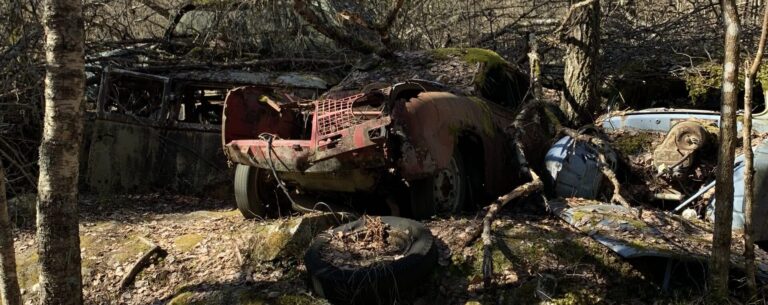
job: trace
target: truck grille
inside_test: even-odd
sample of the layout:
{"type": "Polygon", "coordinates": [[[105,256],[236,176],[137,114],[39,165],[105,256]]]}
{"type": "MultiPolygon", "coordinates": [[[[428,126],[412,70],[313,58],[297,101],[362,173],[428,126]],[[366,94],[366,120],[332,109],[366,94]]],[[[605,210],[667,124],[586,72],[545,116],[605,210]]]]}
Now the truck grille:
{"type": "Polygon", "coordinates": [[[359,94],[339,99],[328,99],[317,101],[315,114],[316,118],[316,134],[321,138],[335,133],[358,123],[358,118],[353,114],[352,107],[353,103],[365,94],[359,94]]]}

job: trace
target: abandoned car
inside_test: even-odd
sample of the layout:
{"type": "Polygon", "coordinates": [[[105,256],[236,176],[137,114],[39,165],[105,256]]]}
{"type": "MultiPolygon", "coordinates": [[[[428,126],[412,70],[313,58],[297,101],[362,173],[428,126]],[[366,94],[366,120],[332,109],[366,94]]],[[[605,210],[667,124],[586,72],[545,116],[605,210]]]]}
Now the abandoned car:
{"type": "Polygon", "coordinates": [[[239,208],[246,217],[264,216],[267,210],[288,202],[296,211],[330,205],[302,199],[309,197],[363,209],[388,206],[387,212],[421,218],[438,213],[461,211],[468,200],[503,193],[519,183],[518,160],[511,155],[513,145],[502,130],[514,119],[514,112],[481,98],[466,96],[436,82],[421,80],[411,80],[389,86],[381,86],[350,95],[330,96],[314,101],[303,101],[262,88],[244,87],[231,91],[225,101],[223,128],[224,149],[228,159],[237,164],[235,179],[236,200],[239,208]]]}
{"type": "MultiPolygon", "coordinates": [[[[697,218],[712,221],[715,201],[714,197],[717,133],[719,126],[719,113],[710,111],[656,108],[606,116],[602,121],[602,127],[613,147],[607,154],[608,165],[618,170],[625,188],[629,188],[637,202],[677,213],[682,213],[688,218],[697,218]]],[[[562,197],[578,197],[592,199],[608,198],[604,192],[609,192],[598,167],[596,147],[566,136],[555,143],[547,154],[546,166],[554,182],[556,193],[562,197]]],[[[758,135],[754,135],[755,197],[757,205],[754,210],[754,219],[765,219],[768,215],[768,205],[763,204],[768,196],[765,180],[768,175],[768,142],[758,135]]],[[[743,229],[744,221],[743,197],[744,185],[744,171],[743,156],[739,153],[735,159],[733,181],[734,185],[733,226],[735,230],[743,229]]],[[[759,241],[768,240],[768,222],[755,221],[755,238],[759,241]]],[[[755,115],[753,122],[755,133],[766,132],[766,112],[755,115]]]]}
{"type": "MultiPolygon", "coordinates": [[[[656,108],[630,112],[609,114],[600,120],[601,129],[583,128],[581,132],[605,140],[602,145],[565,136],[554,143],[545,158],[546,167],[557,197],[548,202],[548,208],[565,221],[625,258],[662,259],[667,262],[662,287],[668,289],[673,274],[700,270],[710,256],[715,200],[714,196],[719,120],[719,113],[710,111],[656,108]],[[630,196],[632,206],[608,204],[616,191],[630,196]],[[612,187],[600,166],[612,167],[619,187],[612,187]]],[[[753,210],[754,238],[764,250],[768,239],[768,222],[763,221],[768,215],[766,179],[768,175],[768,142],[760,134],[766,131],[766,112],[755,115],[753,122],[754,178],[755,206],[753,210]]],[[[732,229],[736,232],[744,228],[744,161],[739,146],[734,166],[733,180],[734,192],[732,229]]],[[[758,250],[758,276],[762,282],[768,279],[768,254],[758,250]]],[[[741,253],[743,245],[737,237],[731,247],[734,253],[741,253]]],[[[732,255],[734,267],[743,266],[740,255],[732,255]]]]}

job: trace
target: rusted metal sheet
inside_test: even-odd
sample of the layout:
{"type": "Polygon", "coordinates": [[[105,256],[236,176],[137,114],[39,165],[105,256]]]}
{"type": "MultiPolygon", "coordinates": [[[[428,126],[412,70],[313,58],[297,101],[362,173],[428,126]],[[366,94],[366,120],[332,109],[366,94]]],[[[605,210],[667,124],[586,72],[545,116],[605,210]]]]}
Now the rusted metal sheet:
{"type": "Polygon", "coordinates": [[[462,96],[447,92],[424,92],[406,102],[396,103],[392,115],[398,127],[402,128],[406,138],[401,149],[403,155],[399,162],[402,176],[409,180],[422,178],[448,166],[460,134],[468,133],[481,139],[482,151],[484,162],[485,181],[493,193],[509,188],[514,179],[508,179],[514,173],[504,172],[512,167],[504,165],[510,161],[511,143],[499,126],[508,126],[512,121],[511,111],[499,107],[492,110],[490,103],[478,98],[462,96]]]}
{"type": "MultiPolygon", "coordinates": [[[[243,84],[273,84],[273,79],[282,75],[274,74],[265,75],[238,71],[215,71],[178,73],[165,76],[148,74],[106,67],[101,73],[101,82],[98,88],[98,97],[89,116],[83,158],[84,188],[96,192],[140,192],[169,187],[187,193],[202,193],[213,187],[230,186],[230,172],[227,165],[227,158],[221,148],[221,111],[226,91],[243,84]]],[[[291,74],[278,83],[283,87],[291,84],[301,85],[304,91],[311,90],[316,94],[318,89],[323,89],[328,86],[315,77],[291,74]]],[[[260,121],[262,129],[288,137],[293,135],[279,133],[282,121],[286,126],[293,123],[277,114],[275,118],[260,121]]],[[[278,93],[268,87],[248,87],[254,92],[278,93]]],[[[242,102],[261,104],[256,101],[243,100],[242,102]]],[[[267,114],[270,109],[262,109],[267,114]]]]}
{"type": "MultiPolygon", "coordinates": [[[[695,261],[705,264],[711,254],[713,229],[711,223],[699,220],[685,219],[676,215],[657,210],[640,210],[584,199],[556,199],[546,202],[549,210],[578,230],[625,258],[658,257],[679,261],[695,261]]],[[[768,253],[756,247],[756,261],[758,265],[758,274],[763,282],[768,281],[768,253]]],[[[732,248],[731,262],[734,268],[743,268],[743,243],[735,239],[732,248]]]]}
{"type": "Polygon", "coordinates": [[[142,192],[168,188],[187,193],[198,193],[217,185],[229,185],[229,175],[224,156],[220,149],[220,137],[218,132],[206,132],[183,130],[171,128],[160,129],[139,123],[132,123],[100,119],[86,121],[91,132],[87,139],[86,169],[85,185],[88,190],[99,193],[142,192]]]}

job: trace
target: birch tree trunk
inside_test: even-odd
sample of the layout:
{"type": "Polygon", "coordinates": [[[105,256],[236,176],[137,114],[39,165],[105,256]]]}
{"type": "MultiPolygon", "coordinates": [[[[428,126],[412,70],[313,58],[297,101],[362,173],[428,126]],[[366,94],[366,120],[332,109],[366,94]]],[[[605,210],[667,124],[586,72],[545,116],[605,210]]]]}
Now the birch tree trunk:
{"type": "Polygon", "coordinates": [[[743,207],[745,216],[744,231],[744,238],[745,246],[744,251],[746,278],[748,294],[749,299],[756,297],[757,288],[755,275],[756,271],[753,233],[754,235],[753,218],[754,184],[754,172],[752,144],[751,138],[752,130],[752,101],[754,81],[761,64],[767,36],[768,36],[768,5],[766,5],[763,17],[761,33],[757,51],[745,79],[744,109],[742,130],[743,134],[743,146],[745,170],[744,175],[744,196],[743,207]]]}
{"type": "Polygon", "coordinates": [[[45,103],[44,129],[40,149],[37,213],[37,233],[40,270],[40,305],[55,304],[59,305],[82,304],[81,263],[78,232],[77,193],[79,170],[79,153],[83,130],[84,102],[84,26],[82,14],[82,0],[43,0],[44,12],[43,20],[46,36],[44,47],[46,54],[45,103]]]}
{"type": "Polygon", "coordinates": [[[0,304],[9,305],[22,305],[19,285],[16,272],[14,245],[13,241],[12,230],[9,219],[6,196],[5,181],[5,175],[2,163],[0,161],[0,304]]]}
{"type": "Polygon", "coordinates": [[[596,0],[587,0],[571,6],[567,18],[564,22],[564,36],[561,40],[565,45],[565,57],[564,78],[566,90],[564,90],[565,99],[560,108],[565,112],[570,120],[580,124],[594,123],[595,114],[600,108],[598,65],[600,44],[600,3],[596,0]]]}
{"type": "Polygon", "coordinates": [[[725,54],[723,71],[721,117],[721,124],[719,132],[719,149],[716,180],[716,195],[715,222],[712,255],[710,259],[710,276],[712,296],[719,300],[725,300],[728,293],[728,279],[730,263],[731,227],[732,219],[734,186],[733,185],[733,169],[736,134],[736,110],[738,95],[739,43],[739,34],[740,30],[739,19],[736,8],[735,0],[721,0],[725,32],[725,54]]]}

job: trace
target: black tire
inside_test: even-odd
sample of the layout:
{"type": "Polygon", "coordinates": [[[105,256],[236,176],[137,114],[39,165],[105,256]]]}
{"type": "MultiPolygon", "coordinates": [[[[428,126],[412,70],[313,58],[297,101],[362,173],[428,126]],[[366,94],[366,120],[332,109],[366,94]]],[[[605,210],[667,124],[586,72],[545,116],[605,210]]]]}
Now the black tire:
{"type": "Polygon", "coordinates": [[[238,209],[246,219],[250,219],[260,217],[265,217],[267,213],[266,205],[261,197],[259,193],[260,189],[260,170],[259,168],[238,164],[235,171],[234,187],[235,191],[235,198],[238,209]]]}
{"type": "Polygon", "coordinates": [[[458,187],[458,193],[455,204],[444,205],[439,198],[436,198],[436,188],[439,188],[438,184],[440,172],[431,177],[410,182],[411,216],[417,219],[427,219],[435,215],[450,215],[457,214],[464,210],[467,195],[469,191],[469,177],[461,154],[458,149],[454,149],[453,155],[449,165],[451,168],[455,163],[456,176],[459,180],[458,187]]]}
{"type": "MultiPolygon", "coordinates": [[[[314,240],[307,251],[305,257],[305,264],[310,277],[309,286],[314,292],[335,304],[392,304],[404,297],[411,295],[420,285],[424,283],[436,266],[438,255],[434,239],[430,232],[423,224],[409,219],[391,216],[382,216],[381,220],[392,228],[407,232],[409,238],[411,242],[404,256],[394,261],[355,269],[344,269],[337,267],[323,259],[322,252],[330,239],[330,233],[323,233],[314,240]]],[[[350,232],[364,227],[364,218],[333,229],[331,234],[338,232],[350,232]]]]}

